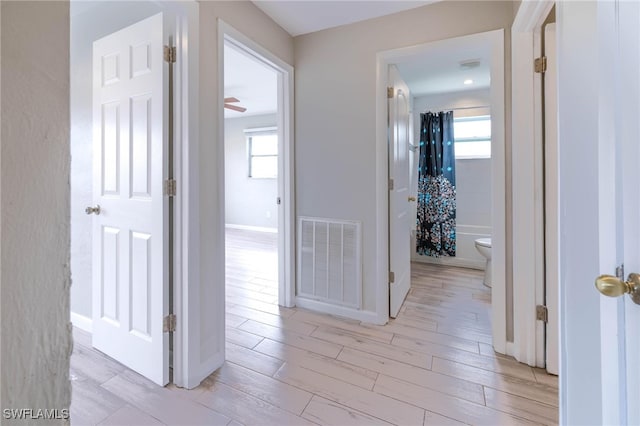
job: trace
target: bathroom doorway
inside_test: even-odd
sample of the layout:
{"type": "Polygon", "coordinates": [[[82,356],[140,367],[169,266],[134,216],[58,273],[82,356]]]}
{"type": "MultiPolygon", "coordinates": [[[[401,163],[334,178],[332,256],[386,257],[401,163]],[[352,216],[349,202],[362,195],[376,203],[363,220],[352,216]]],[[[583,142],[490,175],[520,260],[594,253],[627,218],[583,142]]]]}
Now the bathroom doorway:
{"type": "MultiPolygon", "coordinates": [[[[411,271],[412,283],[421,277],[430,276],[428,289],[411,287],[401,310],[412,310],[412,303],[420,300],[442,307],[452,303],[444,297],[456,294],[471,300],[459,302],[478,320],[481,316],[492,345],[498,352],[505,353],[509,314],[505,305],[506,279],[506,259],[505,210],[506,212],[504,113],[503,39],[502,32],[498,31],[445,40],[379,54],[379,69],[385,77],[390,72],[387,67],[394,64],[411,93],[411,132],[409,144],[409,192],[404,199],[409,203],[410,229],[398,232],[410,232],[411,271]],[[421,113],[451,111],[456,135],[455,143],[456,239],[455,256],[428,256],[416,252],[416,220],[418,216],[418,161],[420,153],[421,113]],[[447,284],[452,275],[461,277],[453,287],[447,284]],[[480,239],[479,250],[475,241],[480,239]],[[489,253],[493,261],[484,256],[489,253]],[[488,263],[489,273],[484,275],[488,263]]],[[[394,217],[389,215],[390,242],[393,238],[394,217]]],[[[390,281],[397,277],[390,268],[390,281]]],[[[389,294],[393,293],[394,282],[390,282],[389,294]]],[[[392,189],[388,188],[391,203],[392,189]]]]}

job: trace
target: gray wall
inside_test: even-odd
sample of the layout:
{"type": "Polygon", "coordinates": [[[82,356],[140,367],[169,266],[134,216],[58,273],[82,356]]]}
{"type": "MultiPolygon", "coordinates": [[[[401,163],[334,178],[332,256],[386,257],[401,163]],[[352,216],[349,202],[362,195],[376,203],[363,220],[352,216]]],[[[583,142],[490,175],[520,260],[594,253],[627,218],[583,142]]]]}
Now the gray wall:
{"type": "Polygon", "coordinates": [[[269,114],[225,119],[225,216],[226,224],[271,228],[277,229],[278,225],[277,206],[277,179],[256,179],[248,177],[248,158],[246,137],[244,130],[248,128],[275,127],[277,123],[277,114],[269,114]]]}
{"type": "MultiPolygon", "coordinates": [[[[0,219],[2,236],[0,302],[2,330],[1,335],[0,408],[68,409],[70,404],[69,359],[71,351],[71,337],[69,321],[69,132],[69,6],[67,2],[3,2],[1,8],[2,67],[1,72],[1,200],[0,219]]],[[[48,424],[64,424],[60,419],[48,424]]],[[[3,418],[2,423],[13,424],[3,418]]],[[[27,424],[23,420],[15,424],[27,424]]]]}
{"type": "MultiPolygon", "coordinates": [[[[381,51],[503,28],[505,32],[505,91],[506,129],[510,128],[510,29],[513,19],[512,2],[484,2],[445,1],[389,16],[301,36],[295,38],[296,92],[296,206],[298,215],[362,221],[363,239],[363,309],[370,312],[376,309],[377,250],[386,250],[377,246],[376,209],[376,54],[381,51]]],[[[506,131],[506,157],[510,158],[510,132],[506,131]]]]}
{"type": "MultiPolygon", "coordinates": [[[[455,258],[442,257],[436,258],[419,255],[412,248],[412,259],[416,261],[479,268],[484,269],[486,261],[477,251],[474,244],[475,239],[491,236],[492,223],[491,210],[491,159],[457,159],[456,164],[456,190],[457,212],[456,222],[457,230],[457,250],[455,258]]],[[[419,141],[420,123],[420,113],[429,110],[433,110],[439,108],[448,109],[490,105],[490,89],[478,90],[418,97],[414,98],[414,141],[419,141]]],[[[480,108],[454,111],[454,117],[485,115],[490,113],[489,108],[480,108]]],[[[417,159],[411,172],[417,175],[417,159]]],[[[414,182],[413,192],[417,193],[417,178],[414,182]]],[[[413,217],[416,217],[416,205],[412,202],[413,208],[413,217]]],[[[415,236],[412,234],[412,247],[415,247],[415,236]]]]}

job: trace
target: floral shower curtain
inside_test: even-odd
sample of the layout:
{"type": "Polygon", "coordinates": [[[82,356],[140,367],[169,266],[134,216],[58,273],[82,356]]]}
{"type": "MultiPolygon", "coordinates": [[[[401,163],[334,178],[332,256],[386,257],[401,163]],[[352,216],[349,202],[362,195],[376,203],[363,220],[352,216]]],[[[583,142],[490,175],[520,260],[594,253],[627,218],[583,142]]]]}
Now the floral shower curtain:
{"type": "Polygon", "coordinates": [[[434,257],[447,256],[456,256],[456,203],[454,137],[453,130],[453,111],[435,113],[429,112],[421,114],[420,151],[418,173],[418,207],[416,245],[417,253],[434,257]]]}

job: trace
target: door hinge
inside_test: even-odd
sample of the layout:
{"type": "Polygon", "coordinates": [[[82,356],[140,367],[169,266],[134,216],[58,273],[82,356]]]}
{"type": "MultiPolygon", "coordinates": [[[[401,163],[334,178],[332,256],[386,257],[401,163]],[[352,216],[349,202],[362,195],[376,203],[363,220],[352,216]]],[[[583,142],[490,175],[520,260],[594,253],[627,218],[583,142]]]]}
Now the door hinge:
{"type": "Polygon", "coordinates": [[[169,314],[163,318],[163,332],[167,333],[176,331],[176,315],[174,314],[169,314]]]}
{"type": "Polygon", "coordinates": [[[536,58],[534,61],[534,71],[537,73],[542,73],[546,72],[547,68],[547,60],[546,56],[541,56],[543,57],[536,58]]]}
{"type": "Polygon", "coordinates": [[[394,283],[395,281],[395,273],[392,271],[390,271],[389,274],[389,283],[394,283]]]}
{"type": "Polygon", "coordinates": [[[387,97],[390,99],[394,97],[394,94],[395,92],[393,87],[388,87],[387,90],[387,97]]]}
{"type": "Polygon", "coordinates": [[[164,58],[165,62],[171,63],[175,63],[177,55],[176,51],[176,47],[172,47],[165,45],[163,51],[164,58]]]}
{"type": "Polygon", "coordinates": [[[277,205],[281,205],[282,201],[281,202],[281,197],[277,197],[277,205]]]}
{"type": "Polygon", "coordinates": [[[168,179],[164,181],[164,194],[167,196],[171,197],[175,197],[177,193],[177,184],[175,179],[168,179]]]}
{"type": "Polygon", "coordinates": [[[548,322],[548,310],[546,306],[542,305],[537,305],[536,308],[536,319],[542,321],[546,323],[548,322]]]}
{"type": "Polygon", "coordinates": [[[389,179],[389,189],[390,191],[394,189],[394,179],[389,179]]]}

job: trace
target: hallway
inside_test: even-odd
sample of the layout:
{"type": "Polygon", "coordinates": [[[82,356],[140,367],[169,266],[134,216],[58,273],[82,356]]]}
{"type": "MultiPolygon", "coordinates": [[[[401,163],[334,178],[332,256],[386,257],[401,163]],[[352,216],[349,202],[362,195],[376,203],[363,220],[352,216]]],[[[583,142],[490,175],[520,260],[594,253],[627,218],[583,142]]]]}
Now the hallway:
{"type": "Polygon", "coordinates": [[[171,386],[162,389],[90,348],[90,336],[75,329],[76,340],[71,371],[74,389],[71,424],[235,424],[331,424],[335,425],[374,424],[430,425],[471,424],[558,424],[558,399],[557,378],[492,352],[489,313],[490,290],[483,286],[481,271],[412,263],[412,287],[397,319],[384,326],[376,326],[303,310],[278,307],[273,258],[270,252],[269,236],[252,237],[243,231],[228,233],[227,294],[227,363],[196,389],[188,391],[171,386]]]}

